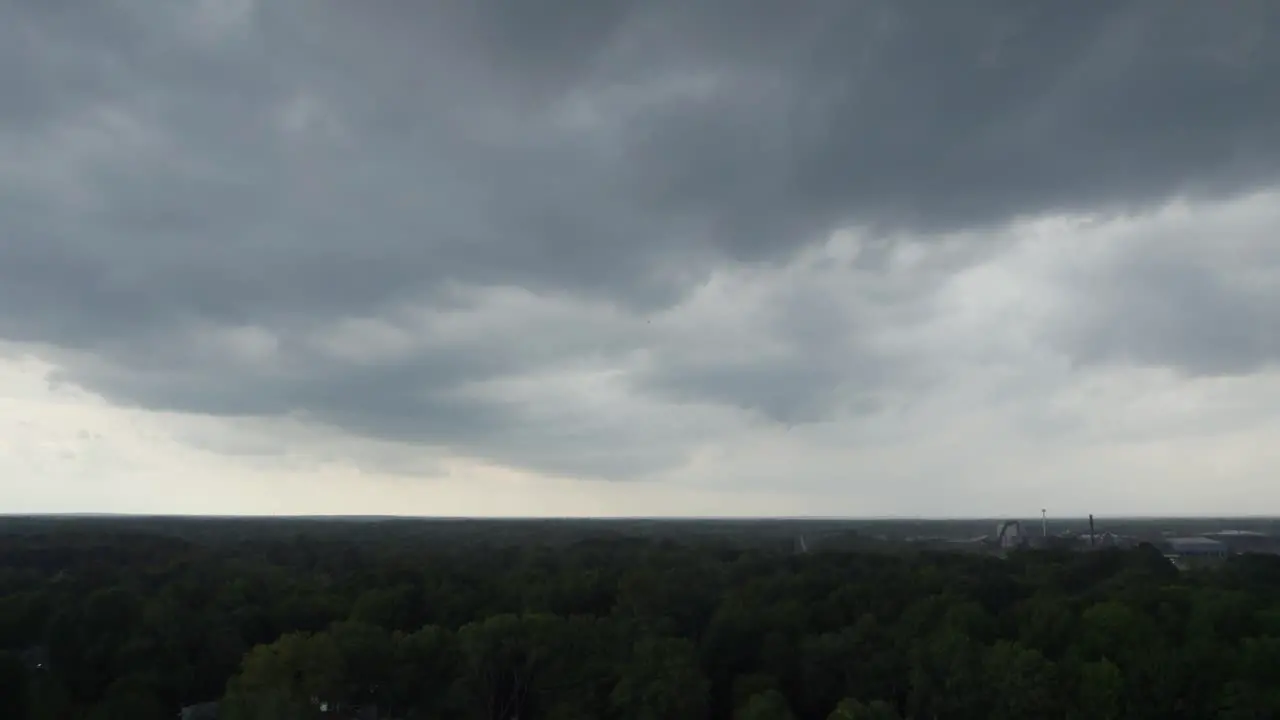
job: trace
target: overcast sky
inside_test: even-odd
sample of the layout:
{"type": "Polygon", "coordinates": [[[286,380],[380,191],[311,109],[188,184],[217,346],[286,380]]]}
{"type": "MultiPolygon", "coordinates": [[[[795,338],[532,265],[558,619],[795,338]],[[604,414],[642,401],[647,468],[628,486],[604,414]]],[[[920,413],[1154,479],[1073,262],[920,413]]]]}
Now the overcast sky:
{"type": "Polygon", "coordinates": [[[1280,4],[1272,0],[1181,1],[875,0],[0,0],[0,512],[320,513],[458,515],[994,515],[1280,513],[1280,4]]]}

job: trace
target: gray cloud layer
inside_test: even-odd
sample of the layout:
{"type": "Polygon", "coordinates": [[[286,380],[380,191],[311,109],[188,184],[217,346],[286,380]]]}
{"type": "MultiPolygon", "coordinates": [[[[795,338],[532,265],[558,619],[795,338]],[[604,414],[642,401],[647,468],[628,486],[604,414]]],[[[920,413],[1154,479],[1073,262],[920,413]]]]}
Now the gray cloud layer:
{"type": "MultiPolygon", "coordinates": [[[[894,354],[863,340],[874,325],[914,313],[938,277],[927,272],[880,288],[901,236],[941,237],[996,229],[1020,217],[1063,212],[1120,213],[1150,209],[1174,197],[1220,199],[1280,181],[1280,5],[1264,0],[1219,4],[1180,2],[795,2],[570,0],[550,4],[315,0],[60,3],[17,0],[0,9],[0,336],[62,348],[68,377],[121,402],[229,415],[299,413],[362,434],[442,446],[555,471],[622,476],[669,465],[679,452],[599,461],[501,396],[473,390],[500,379],[591,363],[630,367],[636,393],[747,412],[790,425],[883,407],[893,383],[920,382],[894,354]],[[781,267],[851,223],[882,240],[851,262],[872,306],[833,306],[829,291],[778,291],[753,321],[773,349],[745,348],[735,357],[690,349],[708,335],[660,320],[723,267],[781,267]],[[468,287],[521,286],[540,296],[598,305],[455,337],[430,322],[384,320],[407,306],[465,320],[485,303],[468,287]],[[375,361],[355,361],[318,341],[346,319],[382,317],[374,335],[348,336],[346,344],[401,343],[375,361]],[[271,368],[209,349],[217,328],[262,327],[267,335],[223,340],[274,357],[271,368]]],[[[1255,368],[1280,352],[1260,303],[1277,298],[1274,287],[1235,288],[1173,258],[1155,264],[1129,259],[1062,341],[1077,360],[1124,357],[1211,373],[1255,368]]]]}

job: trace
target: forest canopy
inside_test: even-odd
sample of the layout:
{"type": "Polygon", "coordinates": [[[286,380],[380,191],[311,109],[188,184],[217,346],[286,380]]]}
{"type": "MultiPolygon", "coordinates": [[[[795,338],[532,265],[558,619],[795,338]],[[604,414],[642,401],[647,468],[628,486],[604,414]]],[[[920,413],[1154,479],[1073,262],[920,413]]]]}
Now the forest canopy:
{"type": "Polygon", "coordinates": [[[1022,551],[1004,557],[863,547],[853,541],[799,554],[791,546],[724,537],[655,538],[621,533],[546,533],[517,528],[501,538],[460,525],[443,532],[351,524],[191,527],[175,524],[126,528],[86,523],[0,532],[0,718],[174,718],[182,708],[216,701],[218,717],[233,720],[335,717],[526,719],[741,719],[888,720],[892,718],[1255,718],[1280,716],[1280,559],[1243,554],[1209,570],[1179,571],[1154,547],[1086,552],[1022,551]]]}

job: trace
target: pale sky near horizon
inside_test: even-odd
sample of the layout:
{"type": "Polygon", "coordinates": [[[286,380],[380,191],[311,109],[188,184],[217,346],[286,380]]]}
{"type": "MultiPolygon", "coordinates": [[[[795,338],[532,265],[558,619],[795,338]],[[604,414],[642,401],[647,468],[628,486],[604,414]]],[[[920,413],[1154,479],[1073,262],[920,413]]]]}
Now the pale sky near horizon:
{"type": "Polygon", "coordinates": [[[928,516],[1280,513],[1280,2],[936,0],[555,0],[539,4],[465,0],[8,0],[0,3],[0,513],[80,512],[534,516],[787,515],[928,516]]]}

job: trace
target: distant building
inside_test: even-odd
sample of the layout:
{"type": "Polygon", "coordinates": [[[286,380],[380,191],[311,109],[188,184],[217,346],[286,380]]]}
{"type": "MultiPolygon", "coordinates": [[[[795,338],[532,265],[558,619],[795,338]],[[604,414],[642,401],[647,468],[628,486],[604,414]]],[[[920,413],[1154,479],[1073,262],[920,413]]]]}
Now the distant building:
{"type": "Polygon", "coordinates": [[[1098,548],[1132,548],[1138,543],[1132,538],[1116,534],[1109,532],[1104,532],[1096,536],[1095,545],[1098,548]]]}
{"type": "Polygon", "coordinates": [[[1220,541],[1204,537],[1173,537],[1165,540],[1166,555],[1174,565],[1182,569],[1199,566],[1215,564],[1226,558],[1229,553],[1228,545],[1220,541]]]}
{"type": "Polygon", "coordinates": [[[1205,537],[1183,537],[1179,538],[1170,538],[1165,541],[1170,552],[1185,557],[1225,557],[1228,553],[1228,546],[1221,541],[1205,537]]]}
{"type": "Polygon", "coordinates": [[[1207,533],[1203,536],[1218,541],[1226,545],[1231,554],[1256,553],[1276,554],[1280,552],[1280,538],[1262,533],[1242,530],[1224,530],[1212,533],[1207,533]]]}

